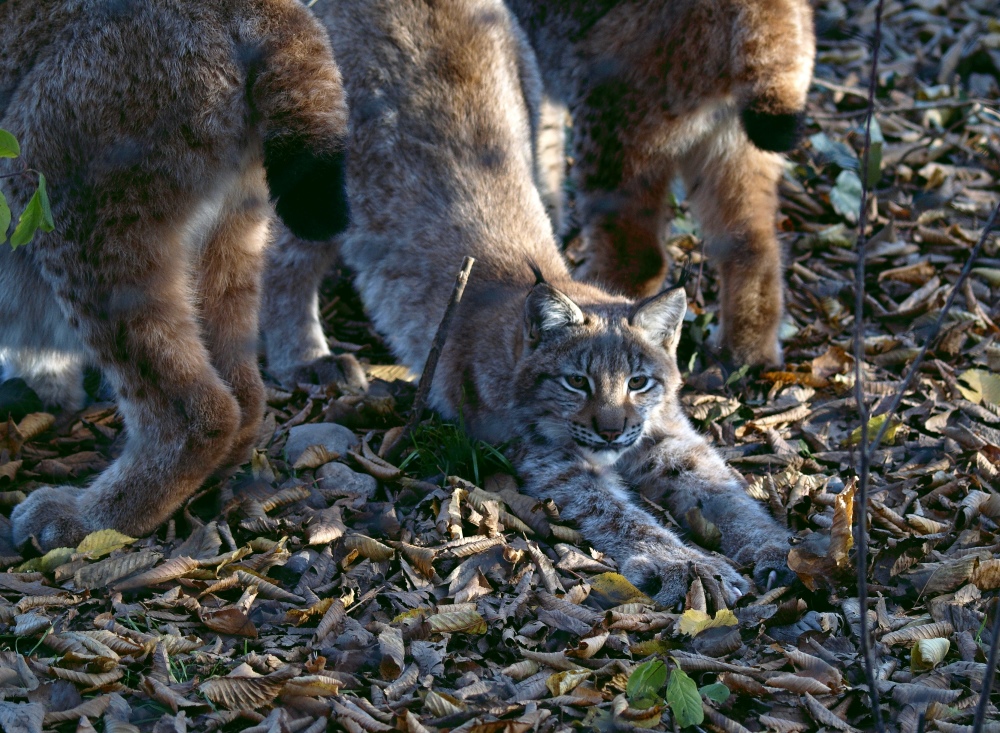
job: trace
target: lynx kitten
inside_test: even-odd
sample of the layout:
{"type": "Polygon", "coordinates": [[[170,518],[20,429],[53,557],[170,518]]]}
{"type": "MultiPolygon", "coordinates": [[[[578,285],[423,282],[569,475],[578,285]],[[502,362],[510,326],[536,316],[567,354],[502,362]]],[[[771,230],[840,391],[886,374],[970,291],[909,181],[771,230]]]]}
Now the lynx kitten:
{"type": "Polygon", "coordinates": [[[741,565],[755,565],[755,578],[786,569],[787,532],[744,492],[742,481],[689,424],[677,400],[681,379],[674,354],[687,303],[679,288],[637,302],[571,279],[533,179],[533,134],[527,100],[534,96],[531,53],[501,0],[340,0],[316,5],[328,28],[351,104],[347,181],[353,221],[341,242],[341,254],[375,323],[405,365],[421,370],[464,254],[478,258],[438,366],[431,397],[434,408],[451,419],[461,411],[468,429],[480,439],[512,442],[511,455],[527,494],[555,499],[564,518],[575,522],[592,545],[614,557],[628,578],[667,605],[683,597],[692,571],[719,577],[730,600],[749,586],[728,561],[687,545],[636,502],[633,489],[661,496],[677,518],[696,506],[721,529],[724,552],[741,565]]]}
{"type": "MultiPolygon", "coordinates": [[[[246,459],[262,418],[264,392],[255,357],[259,287],[272,196],[284,221],[303,237],[328,238],[346,225],[345,211],[331,206],[343,181],[342,145],[347,125],[341,82],[325,32],[297,0],[131,0],[11,0],[0,5],[0,123],[20,139],[24,159],[47,176],[56,230],[15,251],[0,246],[0,365],[6,377],[23,376],[49,406],[79,407],[83,398],[81,370],[86,362],[98,366],[116,391],[128,438],[122,455],[85,490],[52,486],[35,490],[12,514],[14,538],[19,545],[34,536],[43,549],[74,545],[89,531],[108,527],[138,537],[158,527],[217,467],[246,459]]],[[[30,183],[16,176],[3,182],[15,210],[23,208],[30,183]]],[[[0,161],[0,175],[18,170],[8,161],[0,161]]]]}

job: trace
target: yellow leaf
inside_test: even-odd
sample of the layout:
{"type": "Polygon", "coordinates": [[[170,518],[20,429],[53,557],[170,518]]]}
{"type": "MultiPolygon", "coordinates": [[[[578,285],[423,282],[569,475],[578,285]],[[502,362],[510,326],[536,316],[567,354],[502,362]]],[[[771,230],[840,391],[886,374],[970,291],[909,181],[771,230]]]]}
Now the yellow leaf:
{"type": "Polygon", "coordinates": [[[597,575],[590,580],[591,591],[606,599],[613,605],[620,605],[625,603],[634,602],[652,605],[653,601],[633,585],[622,575],[612,572],[608,572],[597,575]]]}
{"type": "MultiPolygon", "coordinates": [[[[889,416],[884,414],[870,418],[868,425],[868,438],[869,442],[881,428],[889,416]]],[[[902,423],[896,420],[892,420],[889,427],[886,431],[883,441],[886,445],[892,444],[894,440],[899,427],[902,423]]],[[[861,440],[861,426],[853,430],[848,438],[844,441],[846,446],[851,446],[858,445],[861,440]]]]}
{"type": "Polygon", "coordinates": [[[73,548],[64,548],[56,548],[50,551],[43,556],[32,559],[24,563],[17,568],[18,572],[33,572],[37,571],[46,572],[52,572],[55,568],[68,562],[75,551],[73,548]]]}
{"type": "Polygon", "coordinates": [[[694,609],[689,609],[683,613],[678,623],[678,630],[693,637],[707,629],[724,626],[737,626],[738,621],[733,612],[728,609],[718,610],[714,618],[701,611],[694,609]]]}
{"type": "Polygon", "coordinates": [[[1000,376],[989,371],[981,369],[970,369],[959,375],[957,383],[960,391],[965,398],[974,403],[978,404],[984,402],[991,405],[1000,405],[1000,376]]]}
{"type": "Polygon", "coordinates": [[[104,529],[92,533],[86,536],[77,547],[76,552],[80,554],[85,554],[94,559],[101,557],[136,541],[137,540],[112,529],[104,529]]]}

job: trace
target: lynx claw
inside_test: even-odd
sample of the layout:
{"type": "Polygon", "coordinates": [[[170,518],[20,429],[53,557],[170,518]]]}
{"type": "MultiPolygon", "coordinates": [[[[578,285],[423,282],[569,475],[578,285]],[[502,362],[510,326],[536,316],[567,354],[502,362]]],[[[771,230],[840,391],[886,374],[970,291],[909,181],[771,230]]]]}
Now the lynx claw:
{"type": "Polygon", "coordinates": [[[293,369],[289,373],[277,375],[285,386],[292,387],[300,383],[327,385],[332,383],[358,391],[367,391],[368,383],[362,366],[352,354],[323,356],[293,369]]]}
{"type": "Polygon", "coordinates": [[[692,574],[706,576],[716,579],[727,605],[732,605],[750,589],[748,582],[725,561],[711,556],[700,554],[680,559],[637,554],[622,565],[622,574],[638,588],[649,595],[660,605],[670,608],[683,601],[686,596],[692,574]]]}
{"type": "Polygon", "coordinates": [[[787,565],[788,546],[780,543],[769,543],[759,548],[754,557],[754,568],[753,577],[755,585],[759,588],[769,590],[773,587],[791,585],[797,578],[796,574],[787,565]]]}
{"type": "Polygon", "coordinates": [[[13,540],[16,547],[21,547],[33,537],[44,552],[59,547],[76,547],[83,538],[92,530],[85,518],[85,513],[80,511],[79,500],[83,490],[69,487],[44,487],[34,491],[26,500],[15,507],[11,515],[13,540]]]}

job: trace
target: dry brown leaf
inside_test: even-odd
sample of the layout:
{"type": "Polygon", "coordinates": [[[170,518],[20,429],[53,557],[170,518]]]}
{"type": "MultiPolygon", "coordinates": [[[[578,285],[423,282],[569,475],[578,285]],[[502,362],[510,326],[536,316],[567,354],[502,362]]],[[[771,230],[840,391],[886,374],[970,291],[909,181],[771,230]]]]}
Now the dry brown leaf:
{"type": "Polygon", "coordinates": [[[270,704],[277,696],[286,682],[297,674],[298,669],[288,664],[275,672],[264,676],[235,676],[231,674],[224,677],[216,677],[202,682],[198,687],[199,692],[212,703],[230,710],[256,710],[270,704]]]}
{"type": "Polygon", "coordinates": [[[129,577],[122,581],[115,583],[114,587],[118,592],[151,586],[171,581],[183,576],[199,567],[199,562],[189,557],[178,557],[167,561],[161,565],[141,573],[129,577]]]}

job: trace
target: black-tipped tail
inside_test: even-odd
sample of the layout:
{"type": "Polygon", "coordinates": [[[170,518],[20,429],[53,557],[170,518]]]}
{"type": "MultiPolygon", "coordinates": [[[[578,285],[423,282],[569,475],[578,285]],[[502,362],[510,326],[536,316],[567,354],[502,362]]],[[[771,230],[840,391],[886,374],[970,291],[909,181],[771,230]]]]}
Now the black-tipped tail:
{"type": "Polygon", "coordinates": [[[346,191],[344,152],[317,155],[305,146],[288,140],[265,143],[264,163],[269,189],[277,214],[293,233],[302,239],[318,241],[330,239],[347,227],[349,220],[349,208],[346,191]]]}
{"type": "Polygon", "coordinates": [[[762,150],[774,152],[786,152],[796,147],[801,140],[804,129],[804,113],[772,113],[756,111],[749,108],[743,111],[742,120],[746,133],[753,144],[762,150]]]}

